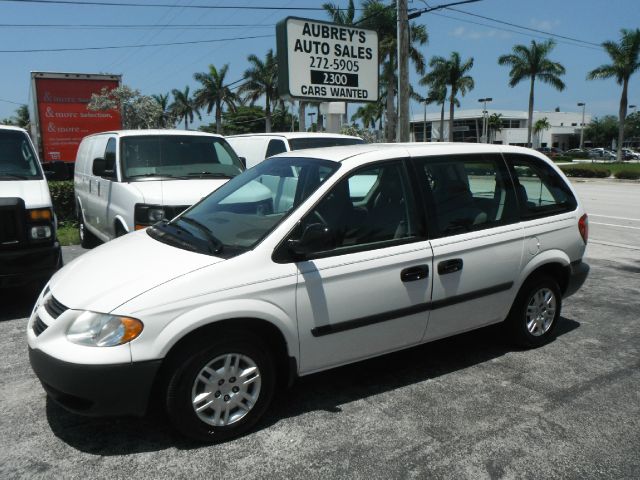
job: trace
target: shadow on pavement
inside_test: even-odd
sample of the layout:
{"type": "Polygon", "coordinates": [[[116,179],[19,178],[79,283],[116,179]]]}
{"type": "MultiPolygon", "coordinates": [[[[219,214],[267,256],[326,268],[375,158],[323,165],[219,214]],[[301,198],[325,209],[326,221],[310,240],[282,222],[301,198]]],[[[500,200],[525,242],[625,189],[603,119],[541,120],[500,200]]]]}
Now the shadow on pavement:
{"type": "MultiPolygon", "coordinates": [[[[338,413],[342,412],[341,405],[461,370],[497,358],[515,350],[503,337],[500,325],[496,325],[328,371],[301,378],[286,394],[286,402],[276,399],[270,412],[257,428],[261,429],[268,428],[286,418],[294,417],[316,410],[338,413]]],[[[173,431],[164,417],[157,415],[144,417],[92,418],[71,414],[47,398],[46,412],[49,424],[54,434],[72,447],[87,453],[109,456],[161,450],[168,448],[192,449],[206,446],[186,439],[173,431]]],[[[562,336],[580,327],[580,322],[563,317],[556,331],[556,336],[562,336]]]]}
{"type": "Polygon", "coordinates": [[[0,290],[0,321],[10,320],[27,317],[30,315],[40,292],[40,288],[30,287],[23,288],[13,288],[0,290]]]}

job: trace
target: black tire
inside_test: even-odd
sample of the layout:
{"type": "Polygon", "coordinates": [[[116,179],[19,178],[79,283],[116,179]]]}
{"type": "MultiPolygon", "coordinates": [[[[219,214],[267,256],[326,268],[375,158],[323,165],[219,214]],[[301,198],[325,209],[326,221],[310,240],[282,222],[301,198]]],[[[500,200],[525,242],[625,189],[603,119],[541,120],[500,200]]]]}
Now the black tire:
{"type": "MultiPolygon", "coordinates": [[[[210,443],[225,441],[239,436],[251,429],[266,411],[272,399],[276,382],[275,364],[271,352],[260,340],[237,333],[237,334],[221,334],[207,342],[201,340],[191,345],[171,361],[166,390],[166,410],[169,418],[174,427],[185,436],[200,441],[210,443]],[[248,359],[256,366],[259,374],[258,394],[255,401],[246,413],[234,404],[234,394],[231,390],[244,383],[238,382],[233,377],[221,376],[219,380],[213,380],[214,376],[209,376],[210,382],[203,382],[199,376],[205,366],[211,366],[210,371],[216,371],[214,360],[233,355],[248,359]],[[226,425],[215,426],[207,422],[196,413],[192,400],[192,394],[205,384],[212,390],[218,390],[214,393],[200,393],[206,396],[201,405],[212,403],[200,414],[215,422],[217,412],[239,408],[234,415],[241,416],[237,420],[231,421],[226,425]],[[225,380],[225,384],[220,387],[220,380],[225,380]],[[225,402],[232,407],[225,406],[225,402]]],[[[243,403],[241,391],[237,399],[243,403]]],[[[254,382],[253,377],[246,377],[254,382]]],[[[232,419],[230,415],[224,418],[232,419]]]]}
{"type": "Polygon", "coordinates": [[[81,245],[83,248],[90,249],[95,247],[100,244],[100,240],[92,233],[88,230],[84,221],[84,215],[82,209],[78,206],[78,215],[79,233],[81,245]]]}
{"type": "Polygon", "coordinates": [[[560,317],[562,302],[562,294],[556,281],[552,278],[545,275],[540,275],[528,279],[521,288],[508,315],[506,322],[511,337],[518,346],[529,348],[539,347],[547,343],[552,339],[560,317]],[[542,302],[536,302],[536,298],[546,300],[542,302]],[[553,302],[554,309],[552,314],[550,307],[553,302]],[[533,311],[529,313],[528,309],[531,304],[533,311]],[[545,305],[538,309],[537,305],[545,305]]]}

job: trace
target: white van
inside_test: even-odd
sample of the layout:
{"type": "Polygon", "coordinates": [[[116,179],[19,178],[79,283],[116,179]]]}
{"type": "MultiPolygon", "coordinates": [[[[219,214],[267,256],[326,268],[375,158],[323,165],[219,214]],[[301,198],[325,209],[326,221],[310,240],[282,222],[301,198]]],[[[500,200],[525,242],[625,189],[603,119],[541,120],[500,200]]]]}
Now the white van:
{"type": "Polygon", "coordinates": [[[207,195],[244,170],[241,161],[222,136],[203,132],[172,130],[127,130],[106,132],[85,137],[79,147],[76,160],[74,179],[76,203],[82,247],[88,248],[135,230],[142,229],[164,219],[171,219],[202,198],[207,195]]]}
{"type": "Polygon", "coordinates": [[[266,158],[285,152],[304,149],[361,144],[366,143],[360,137],[329,133],[297,132],[290,133],[282,132],[276,133],[266,133],[234,135],[225,137],[229,143],[240,157],[244,159],[247,168],[251,168],[266,158]]]}
{"type": "Polygon", "coordinates": [[[207,442],[238,436],[258,422],[276,393],[279,402],[286,401],[285,389],[290,379],[501,322],[518,344],[536,348],[554,339],[563,301],[579,289],[590,268],[582,261],[588,237],[588,217],[563,173],[543,155],[530,149],[495,144],[426,144],[364,145],[293,152],[272,158],[243,173],[177,217],[116,240],[81,257],[57,273],[39,297],[27,327],[30,362],[48,395],[67,409],[87,415],[144,414],[151,400],[163,406],[174,425],[184,434],[207,442]]]}
{"type": "Polygon", "coordinates": [[[56,239],[56,220],[46,179],[30,138],[25,130],[18,127],[0,126],[0,287],[10,287],[45,281],[58,269],[63,265],[60,246],[56,239]]]}

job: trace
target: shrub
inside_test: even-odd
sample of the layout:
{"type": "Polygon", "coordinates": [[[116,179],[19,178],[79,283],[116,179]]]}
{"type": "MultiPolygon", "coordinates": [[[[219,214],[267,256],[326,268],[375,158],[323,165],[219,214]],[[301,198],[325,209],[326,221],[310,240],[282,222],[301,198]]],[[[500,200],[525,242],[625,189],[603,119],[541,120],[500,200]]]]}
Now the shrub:
{"type": "Polygon", "coordinates": [[[54,210],[57,216],[58,222],[62,223],[69,222],[75,222],[76,219],[74,193],[74,185],[72,180],[66,181],[50,181],[49,186],[54,210]]]}
{"type": "Polygon", "coordinates": [[[561,155],[563,156],[557,156],[552,158],[553,161],[556,162],[570,162],[576,157],[561,155]]]}
{"type": "Polygon", "coordinates": [[[620,179],[625,179],[636,180],[640,179],[640,173],[639,171],[627,170],[620,170],[616,172],[615,171],[614,177],[620,179]]]}
{"type": "Polygon", "coordinates": [[[562,167],[563,172],[569,177],[599,178],[606,178],[611,175],[611,171],[605,168],[589,168],[569,166],[570,167],[562,167]]]}

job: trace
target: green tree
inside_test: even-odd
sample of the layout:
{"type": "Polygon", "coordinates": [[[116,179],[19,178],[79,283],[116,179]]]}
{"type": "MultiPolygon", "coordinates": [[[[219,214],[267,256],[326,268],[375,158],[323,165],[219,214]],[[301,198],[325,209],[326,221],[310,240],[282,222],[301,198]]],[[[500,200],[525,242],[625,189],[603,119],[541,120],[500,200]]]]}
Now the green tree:
{"type": "Polygon", "coordinates": [[[222,114],[223,106],[225,106],[230,110],[235,110],[236,104],[239,100],[237,96],[225,83],[225,79],[230,64],[226,64],[218,71],[214,65],[209,65],[209,72],[194,73],[194,79],[202,84],[202,87],[194,92],[194,98],[196,105],[200,108],[205,108],[208,115],[215,107],[216,133],[222,134],[222,114]]]}
{"type": "MultiPolygon", "coordinates": [[[[223,129],[226,135],[250,133],[259,133],[265,131],[265,120],[266,118],[264,109],[260,106],[249,106],[239,105],[233,110],[227,110],[222,113],[223,129]]],[[[214,123],[207,127],[201,127],[201,130],[212,132],[218,131],[214,123]]]]}
{"type": "Polygon", "coordinates": [[[448,140],[453,142],[453,128],[455,107],[459,102],[456,97],[459,92],[463,97],[469,91],[473,89],[475,85],[473,78],[466,74],[472,69],[474,60],[472,57],[463,62],[462,61],[458,52],[452,52],[449,59],[439,56],[433,56],[429,64],[432,71],[435,85],[441,85],[443,82],[449,88],[449,125],[448,140]]]}
{"type": "Polygon", "coordinates": [[[495,139],[495,134],[502,130],[502,113],[492,113],[488,118],[487,122],[489,134],[489,143],[493,143],[495,139]]]}
{"type": "Polygon", "coordinates": [[[621,29],[621,42],[606,41],[601,44],[613,62],[611,63],[602,65],[588,73],[587,79],[591,80],[596,79],[600,79],[615,78],[617,83],[622,86],[622,92],[620,100],[617,151],[617,161],[622,161],[622,154],[621,150],[624,140],[624,131],[625,121],[628,103],[628,86],[630,77],[640,68],[640,29],[631,30],[625,29],[621,29]]]}
{"type": "Polygon", "coordinates": [[[27,131],[30,127],[30,116],[29,111],[27,105],[22,104],[15,111],[15,115],[9,118],[6,118],[1,121],[0,120],[0,124],[12,126],[17,126],[23,128],[27,131]]]}
{"type": "Polygon", "coordinates": [[[351,119],[353,122],[360,120],[365,128],[368,129],[370,128],[375,130],[376,126],[376,122],[378,122],[382,116],[383,106],[382,102],[371,102],[359,107],[353,115],[352,115],[351,119]]]}
{"type": "MultiPolygon", "coordinates": [[[[379,58],[381,65],[382,86],[386,91],[386,114],[387,120],[385,128],[386,141],[396,141],[397,113],[395,107],[395,99],[397,88],[396,72],[397,68],[397,19],[395,1],[386,6],[381,0],[365,0],[362,5],[362,16],[358,23],[362,27],[378,31],[379,47],[379,58]]],[[[411,22],[409,26],[409,56],[417,72],[422,76],[425,68],[425,59],[418,47],[427,43],[428,39],[427,31],[425,26],[411,22]]]]}
{"type": "Polygon", "coordinates": [[[501,65],[511,66],[509,86],[514,87],[526,78],[530,80],[528,115],[527,145],[531,145],[535,83],[536,79],[552,86],[561,92],[566,87],[560,76],[565,74],[565,67],[557,62],[552,61],[547,57],[556,44],[552,39],[539,43],[532,39],[530,48],[521,44],[513,46],[512,53],[500,56],[497,62],[501,65]]]}
{"type": "Polygon", "coordinates": [[[540,147],[541,139],[541,133],[551,128],[551,126],[547,117],[543,117],[545,118],[538,119],[534,124],[533,128],[533,132],[537,138],[538,147],[540,147]]]}
{"type": "Polygon", "coordinates": [[[594,147],[599,147],[610,148],[612,142],[616,137],[619,131],[619,123],[617,118],[612,115],[607,115],[601,118],[594,118],[589,124],[585,126],[584,135],[585,139],[588,139],[594,147]]]}
{"type": "MultiPolygon", "coordinates": [[[[439,141],[444,142],[444,119],[445,105],[447,98],[447,66],[446,62],[436,61],[435,58],[443,58],[441,57],[433,57],[430,61],[430,66],[431,70],[419,80],[420,85],[427,86],[429,87],[428,97],[432,97],[437,105],[440,105],[441,109],[439,135],[439,141]]],[[[456,98],[456,106],[459,107],[459,103],[456,98]]]]}
{"type": "Polygon", "coordinates": [[[640,112],[636,112],[631,114],[626,117],[624,126],[625,132],[625,139],[636,138],[640,138],[640,112]]]}
{"type": "Polygon", "coordinates": [[[119,111],[121,114],[123,128],[128,129],[140,129],[161,128],[162,109],[158,103],[153,97],[141,94],[139,90],[130,87],[125,85],[110,90],[104,87],[99,94],[93,94],[90,101],[87,106],[88,110],[105,112],[112,111],[119,111]]]}
{"type": "Polygon", "coordinates": [[[161,110],[161,114],[159,120],[159,128],[173,128],[175,124],[175,121],[172,113],[169,107],[169,93],[165,94],[155,94],[151,96],[158,104],[161,110]]]}
{"type": "Polygon", "coordinates": [[[259,58],[253,54],[249,55],[247,59],[251,66],[244,73],[245,83],[242,84],[238,91],[241,94],[246,95],[245,100],[249,101],[252,107],[257,100],[264,96],[265,100],[265,132],[272,132],[271,110],[277,99],[277,63],[272,49],[269,49],[264,60],[259,58]]]}
{"type": "Polygon", "coordinates": [[[188,130],[189,121],[193,123],[194,115],[201,119],[199,109],[194,100],[190,95],[190,87],[186,86],[183,92],[177,89],[173,89],[172,93],[174,100],[170,107],[171,110],[178,120],[184,119],[185,125],[185,130],[188,130]]]}

